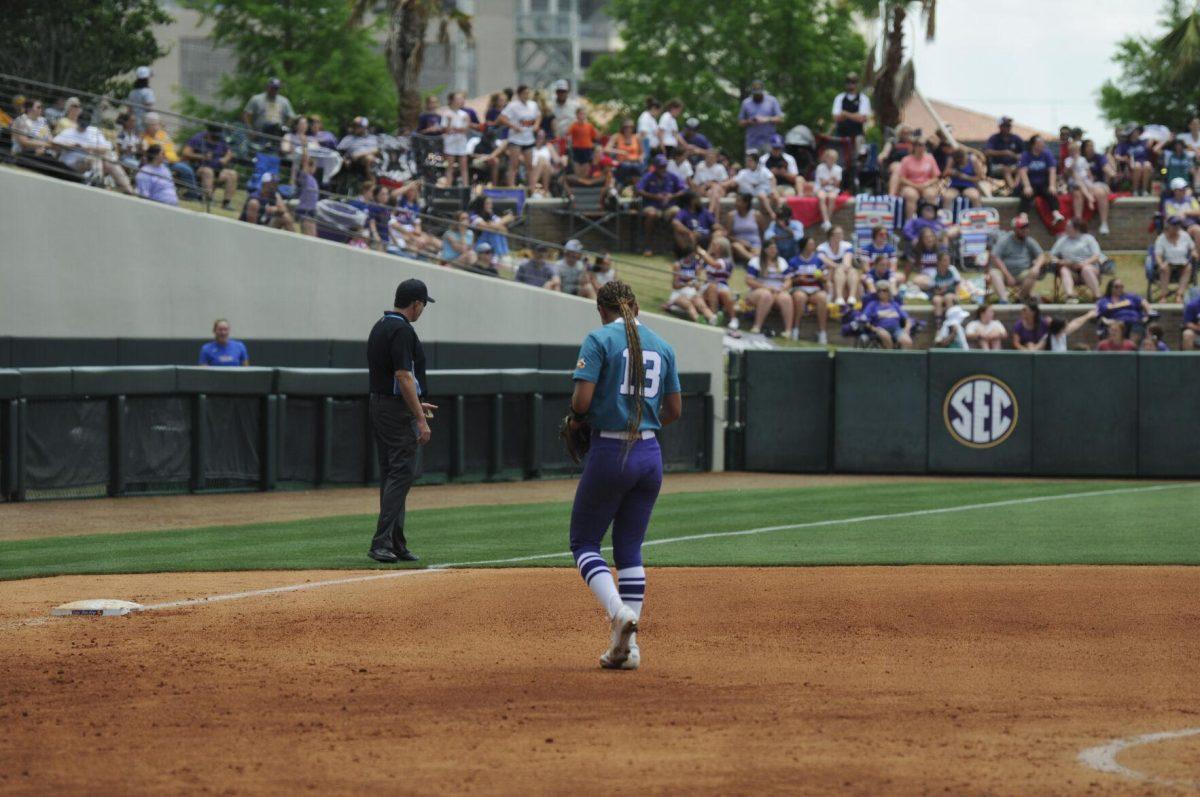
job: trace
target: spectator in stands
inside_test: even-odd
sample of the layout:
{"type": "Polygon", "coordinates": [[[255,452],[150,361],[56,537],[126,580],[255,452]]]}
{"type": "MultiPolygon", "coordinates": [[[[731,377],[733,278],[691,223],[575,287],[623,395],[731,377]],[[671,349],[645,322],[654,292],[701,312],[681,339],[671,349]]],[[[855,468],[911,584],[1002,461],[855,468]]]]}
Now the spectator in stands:
{"type": "Polygon", "coordinates": [[[1146,335],[1143,339],[1139,349],[1140,351],[1153,352],[1167,352],[1171,349],[1165,341],[1165,332],[1160,324],[1149,324],[1146,329],[1146,335]]]}
{"type": "Polygon", "coordinates": [[[24,112],[13,121],[13,152],[26,158],[52,158],[51,142],[53,137],[49,123],[43,117],[43,102],[33,99],[26,99],[24,106],[24,112]]]}
{"type": "Polygon", "coordinates": [[[838,155],[836,150],[831,147],[822,151],[820,163],[816,167],[814,178],[816,196],[822,219],[822,230],[827,232],[832,226],[831,218],[836,208],[836,201],[841,192],[843,173],[842,167],[837,163],[838,155]]]}
{"type": "Polygon", "coordinates": [[[793,318],[794,324],[791,330],[791,339],[799,340],[799,326],[808,308],[812,308],[818,323],[817,343],[823,345],[827,344],[827,334],[829,282],[821,256],[817,254],[816,238],[806,236],[801,239],[797,253],[788,260],[792,283],[793,318]]]}
{"type": "Polygon", "coordinates": [[[314,141],[320,146],[332,150],[337,150],[337,139],[334,134],[323,127],[323,118],[317,114],[310,114],[308,117],[308,136],[310,141],[314,141]]]}
{"type": "Polygon", "coordinates": [[[139,167],[136,174],[137,194],[144,198],[174,206],[179,205],[171,170],[165,163],[165,158],[161,145],[153,144],[146,151],[146,162],[139,167]]]}
{"type": "Polygon", "coordinates": [[[376,193],[376,185],[373,178],[368,177],[359,183],[359,194],[347,200],[347,204],[363,212],[366,217],[364,228],[364,232],[370,248],[386,247],[386,236],[380,229],[390,221],[389,216],[382,212],[386,209],[377,204],[376,193]]]}
{"type": "Polygon", "coordinates": [[[1109,233],[1108,220],[1109,205],[1107,184],[1094,180],[1092,162],[1083,155],[1083,150],[1081,141],[1071,140],[1067,145],[1067,157],[1064,161],[1064,172],[1073,197],[1073,214],[1075,218],[1083,218],[1086,211],[1097,211],[1101,219],[1100,232],[1103,236],[1109,233]]]}
{"type": "Polygon", "coordinates": [[[767,227],[763,234],[763,240],[775,240],[780,257],[791,263],[793,258],[799,254],[801,241],[805,238],[805,229],[803,223],[793,217],[790,205],[784,204],[780,208],[776,217],[767,227]]]}
{"type": "Polygon", "coordinates": [[[302,234],[310,236],[317,236],[316,215],[316,209],[319,198],[319,185],[315,176],[316,164],[309,152],[307,146],[300,149],[300,164],[294,177],[296,191],[297,203],[293,212],[300,225],[302,234]]]}
{"type": "Polygon", "coordinates": [[[694,248],[682,257],[676,260],[672,267],[672,290],[666,303],[667,309],[677,309],[683,311],[691,321],[696,321],[702,316],[709,325],[714,325],[718,322],[716,315],[704,300],[701,291],[700,272],[706,263],[694,248]]]}
{"type": "Polygon", "coordinates": [[[853,246],[844,239],[844,229],[840,226],[833,226],[828,232],[826,241],[818,246],[816,251],[824,266],[824,270],[830,277],[833,290],[834,304],[841,308],[847,306],[853,307],[860,287],[853,260],[853,246]]]}
{"type": "Polygon", "coordinates": [[[903,262],[905,279],[916,284],[923,290],[927,291],[932,283],[940,253],[945,247],[931,227],[923,227],[919,229],[917,239],[909,247],[903,262]]]}
{"type": "Polygon", "coordinates": [[[662,148],[659,121],[662,111],[661,103],[653,97],[646,97],[645,108],[638,118],[636,127],[636,131],[641,141],[641,147],[643,152],[644,164],[648,166],[651,156],[660,153],[662,148]]]}
{"type": "Polygon", "coordinates": [[[148,66],[139,66],[135,71],[135,77],[134,86],[125,101],[134,115],[137,128],[142,127],[145,113],[153,111],[156,100],[155,94],[149,85],[153,70],[148,66]]]}
{"type": "Polygon", "coordinates": [[[882,252],[874,255],[870,266],[864,270],[861,280],[860,292],[864,306],[877,298],[877,286],[882,283],[886,283],[891,287],[891,296],[898,296],[899,287],[903,282],[904,276],[895,271],[895,260],[882,252]]]}
{"type": "Polygon", "coordinates": [[[474,250],[474,234],[469,225],[469,214],[465,211],[458,211],[455,216],[453,223],[448,227],[442,237],[441,259],[444,265],[462,268],[474,266],[478,258],[474,250]]]}
{"type": "Polygon", "coordinates": [[[369,130],[369,121],[366,117],[360,116],[353,120],[351,132],[343,137],[337,145],[337,150],[342,153],[349,166],[364,176],[372,175],[380,153],[378,138],[369,130]]]}
{"type": "Polygon", "coordinates": [[[475,248],[477,259],[475,264],[469,270],[473,272],[488,276],[500,276],[497,265],[498,265],[491,247],[489,243],[483,242],[477,244],[475,248]]]}
{"type": "Polygon", "coordinates": [[[125,169],[136,171],[141,163],[144,148],[141,136],[137,131],[137,121],[132,112],[127,111],[119,113],[116,120],[117,127],[116,141],[118,160],[125,169]]]}
{"type": "Polygon", "coordinates": [[[1169,186],[1176,179],[1183,179],[1188,186],[1192,186],[1193,176],[1196,170],[1196,159],[1192,152],[1187,149],[1186,142],[1181,138],[1176,138],[1171,144],[1170,148],[1163,154],[1161,163],[1165,171],[1163,178],[1164,184],[1169,186]]]}
{"type": "Polygon", "coordinates": [[[423,231],[421,221],[420,180],[416,179],[408,183],[400,189],[393,205],[392,214],[389,224],[389,239],[392,245],[389,249],[393,254],[400,254],[406,251],[419,255],[429,255],[437,252],[440,245],[437,238],[423,231]]]}
{"type": "Polygon", "coordinates": [[[457,176],[461,174],[464,186],[470,187],[470,171],[468,167],[468,136],[471,130],[470,117],[463,108],[464,99],[461,93],[455,92],[450,94],[448,107],[442,116],[443,136],[443,155],[446,162],[445,181],[447,186],[454,186],[457,176]]]}
{"type": "Polygon", "coordinates": [[[957,231],[946,227],[940,219],[938,206],[930,202],[922,201],[917,204],[917,214],[906,222],[902,230],[902,235],[907,250],[916,242],[922,230],[927,229],[932,231],[936,240],[943,244],[953,237],[951,233],[957,231]]]}
{"type": "Polygon", "coordinates": [[[1182,318],[1182,342],[1181,349],[1187,351],[1200,349],[1200,293],[1184,306],[1182,318]]]}
{"type": "Polygon", "coordinates": [[[692,183],[696,192],[708,202],[710,211],[715,216],[719,214],[721,200],[725,195],[726,187],[730,182],[729,174],[724,164],[719,161],[719,151],[715,148],[711,148],[705,151],[703,161],[695,165],[692,183]]]}
{"type": "Polygon", "coordinates": [[[425,97],[424,111],[418,116],[417,131],[419,135],[433,137],[441,136],[444,131],[444,116],[439,110],[437,95],[431,94],[425,97]]]}
{"type": "Polygon", "coordinates": [[[1188,193],[1188,184],[1185,178],[1177,177],[1168,185],[1171,190],[1170,195],[1164,198],[1162,204],[1163,215],[1166,219],[1175,218],[1179,219],[1181,226],[1188,234],[1200,250],[1200,202],[1192,195],[1188,193]]]}
{"type": "Polygon", "coordinates": [[[536,244],[531,258],[520,265],[515,278],[517,282],[553,291],[559,291],[561,284],[550,264],[546,262],[547,248],[541,244],[536,244]]]}
{"type": "Polygon", "coordinates": [[[712,150],[713,146],[707,137],[699,131],[700,122],[696,117],[691,117],[686,120],[684,129],[681,134],[682,146],[686,149],[688,156],[693,162],[697,162],[706,157],[707,153],[712,150]]]}
{"type": "Polygon", "coordinates": [[[785,121],[782,110],[777,98],[765,92],[763,81],[755,79],[751,84],[749,95],[743,100],[739,112],[739,125],[745,129],[745,149],[747,158],[751,157],[752,150],[756,159],[758,153],[764,151],[769,145],[771,139],[776,133],[776,125],[785,121]]]}
{"type": "Polygon", "coordinates": [[[684,106],[681,100],[674,98],[667,103],[664,113],[660,116],[658,121],[661,144],[666,155],[672,156],[677,148],[680,148],[680,134],[678,122],[678,117],[682,114],[684,106]]]}
{"type": "MultiPolygon", "coordinates": [[[[710,243],[714,230],[717,226],[715,216],[706,208],[698,195],[688,191],[681,198],[679,211],[670,222],[674,238],[677,256],[682,256],[699,248],[706,248],[710,243]]],[[[676,155],[680,155],[683,150],[677,150],[676,155]]]]}
{"type": "Polygon", "coordinates": [[[869,98],[859,92],[859,81],[857,73],[848,73],[845,78],[844,91],[835,97],[832,109],[832,118],[835,124],[834,135],[843,138],[851,139],[855,144],[854,151],[858,150],[867,124],[871,116],[871,107],[869,98]]]}
{"type": "Polygon", "coordinates": [[[873,264],[877,263],[882,255],[888,269],[895,269],[897,265],[897,252],[887,228],[883,226],[877,226],[872,228],[870,241],[864,247],[859,260],[859,265],[864,271],[873,264]]]}
{"type": "Polygon", "coordinates": [[[739,194],[745,194],[758,199],[763,212],[773,220],[775,216],[775,195],[776,181],[773,173],[758,156],[756,151],[748,151],[746,165],[736,173],[734,180],[739,194]]]}
{"type": "Polygon", "coordinates": [[[928,292],[933,309],[935,323],[940,323],[949,308],[957,303],[957,291],[961,281],[961,276],[956,267],[952,265],[949,251],[943,247],[938,253],[934,272],[928,275],[923,272],[914,279],[921,289],[928,292]],[[929,284],[924,284],[927,278],[929,284]]]}
{"type": "Polygon", "coordinates": [[[608,205],[616,201],[617,196],[614,187],[613,168],[615,164],[611,157],[601,153],[594,157],[591,163],[586,165],[583,174],[568,173],[562,178],[565,184],[564,191],[569,195],[573,195],[573,187],[578,186],[583,187],[600,188],[604,201],[608,205]]]}
{"type": "Polygon", "coordinates": [[[12,96],[11,103],[11,107],[12,115],[9,114],[7,109],[2,105],[0,105],[0,126],[6,126],[11,127],[15,118],[19,117],[24,111],[25,103],[25,99],[24,95],[17,94],[12,96]]]}
{"type": "Polygon", "coordinates": [[[1057,162],[1040,135],[1035,135],[1029,141],[1028,149],[1021,155],[1018,164],[1018,177],[1021,193],[1019,213],[1027,213],[1032,208],[1036,197],[1041,197],[1052,212],[1053,221],[1056,226],[1063,218],[1058,205],[1057,162]]]}
{"type": "Polygon", "coordinates": [[[795,158],[784,150],[784,141],[782,136],[778,134],[773,134],[769,141],[770,150],[760,157],[760,165],[766,167],[774,177],[776,190],[782,190],[785,186],[791,188],[791,193],[798,196],[804,194],[805,180],[800,174],[795,158]]]}
{"type": "Polygon", "coordinates": [[[1020,317],[1014,325],[1011,340],[1013,348],[1018,350],[1033,351],[1046,349],[1050,330],[1050,322],[1042,316],[1039,303],[1035,300],[1030,300],[1022,306],[1020,317]]]}
{"type": "MultiPolygon", "coordinates": [[[[547,139],[545,131],[539,129],[535,134],[533,148],[525,154],[530,162],[527,171],[528,187],[534,196],[550,196],[552,192],[552,185],[566,164],[566,160],[547,139]]],[[[510,164],[515,158],[510,155],[510,164]]]]}
{"type": "Polygon", "coordinates": [[[533,186],[535,182],[529,175],[533,172],[534,165],[532,160],[533,150],[538,143],[536,133],[541,124],[541,112],[536,102],[532,99],[530,87],[523,85],[518,87],[516,97],[506,105],[499,118],[499,122],[508,129],[509,157],[508,185],[517,185],[517,170],[523,161],[525,167],[528,185],[533,186]]]}
{"type": "Polygon", "coordinates": [[[1088,233],[1087,223],[1080,219],[1072,219],[1068,225],[1066,234],[1056,240],[1050,252],[1051,263],[1058,269],[1067,303],[1076,303],[1080,300],[1074,294],[1076,276],[1081,278],[1094,297],[1100,297],[1099,277],[1103,256],[1098,243],[1095,238],[1088,233]]]}
{"type": "Polygon", "coordinates": [[[390,242],[390,234],[389,225],[391,216],[392,198],[390,189],[384,185],[376,185],[370,192],[371,201],[367,207],[372,236],[377,245],[373,248],[386,250],[390,242]]]}
{"type": "Polygon", "coordinates": [[[918,137],[912,141],[910,154],[902,158],[893,176],[890,193],[894,196],[901,196],[905,201],[905,216],[908,220],[916,213],[917,205],[921,201],[937,204],[940,171],[932,155],[928,153],[924,140],[918,137]]]}
{"type": "Polygon", "coordinates": [[[242,341],[230,338],[231,327],[229,322],[224,318],[215,320],[213,327],[213,333],[214,339],[202,345],[199,355],[199,365],[211,367],[242,367],[249,366],[248,350],[242,341]]]}
{"type": "Polygon", "coordinates": [[[1150,192],[1153,173],[1150,147],[1140,139],[1141,127],[1118,129],[1117,142],[1112,151],[1112,159],[1120,177],[1129,179],[1133,196],[1141,196],[1150,192]]]}
{"type": "Polygon", "coordinates": [[[975,348],[986,350],[1001,350],[1007,334],[1003,323],[995,318],[994,304],[988,303],[983,303],[976,309],[976,317],[968,323],[965,329],[965,335],[969,344],[973,344],[975,348]]]}
{"type": "Polygon", "coordinates": [[[644,256],[652,256],[651,244],[658,219],[663,218],[670,221],[679,210],[678,203],[688,191],[687,186],[667,169],[668,161],[665,155],[655,155],[649,170],[639,181],[636,186],[636,194],[642,198],[643,229],[645,245],[644,256]]]}
{"type": "Polygon", "coordinates": [[[898,346],[903,349],[911,349],[913,344],[910,333],[912,325],[911,319],[898,302],[893,300],[890,285],[886,282],[877,284],[877,298],[865,307],[862,316],[868,330],[876,336],[885,349],[892,349],[898,346]]]}
{"type": "Polygon", "coordinates": [[[190,199],[199,196],[199,190],[196,173],[190,164],[179,157],[173,140],[162,127],[159,114],[155,112],[147,112],[142,119],[143,130],[142,134],[143,150],[148,149],[150,145],[157,144],[162,149],[165,161],[177,180],[185,184],[188,190],[185,196],[190,199]]]}
{"type": "Polygon", "coordinates": [[[205,201],[211,201],[214,193],[214,181],[219,181],[224,189],[222,209],[229,210],[237,187],[238,175],[229,165],[233,157],[233,153],[222,135],[222,129],[219,125],[209,124],[205,132],[194,135],[185,145],[183,155],[187,159],[195,164],[195,172],[199,180],[205,201]]]}
{"type": "Polygon", "coordinates": [[[263,134],[275,137],[282,137],[284,133],[284,125],[296,115],[288,98],[280,94],[281,82],[278,78],[272,77],[267,82],[264,92],[252,96],[245,106],[242,117],[244,124],[251,129],[263,134]]]}
{"type": "Polygon", "coordinates": [[[729,284],[733,268],[732,252],[728,239],[720,236],[714,236],[708,250],[699,249],[697,253],[705,263],[705,272],[706,280],[702,292],[706,304],[710,307],[724,312],[728,328],[736,331],[740,325],[736,312],[733,294],[729,284]]]}
{"type": "Polygon", "coordinates": [[[691,188],[693,185],[694,169],[690,160],[688,159],[686,150],[682,147],[676,147],[668,157],[668,170],[691,188]]]}
{"type": "MultiPolygon", "coordinates": [[[[1044,349],[1054,352],[1064,352],[1069,351],[1068,338],[1088,323],[1094,321],[1098,316],[1097,310],[1093,309],[1067,322],[1060,318],[1049,318],[1048,333],[1044,349]]],[[[1075,348],[1087,351],[1089,347],[1078,343],[1075,348]]]]}
{"type": "Polygon", "coordinates": [[[1125,292],[1124,280],[1118,277],[1112,277],[1106,286],[1104,295],[1096,304],[1097,316],[1106,322],[1115,322],[1121,326],[1124,337],[1129,338],[1135,347],[1139,345],[1146,332],[1146,325],[1149,320],[1149,307],[1139,295],[1125,292]]]}
{"type": "Polygon", "coordinates": [[[1177,139],[1184,142],[1186,150],[1192,157],[1195,168],[1190,178],[1190,184],[1194,187],[1200,186],[1200,117],[1193,117],[1189,122],[1188,130],[1178,134],[1177,139]]]}
{"type": "Polygon", "coordinates": [[[897,172],[901,161],[912,152],[913,132],[909,126],[901,124],[897,126],[895,134],[887,139],[880,152],[879,156],[884,182],[891,194],[893,186],[898,186],[897,172]]]}
{"type": "Polygon", "coordinates": [[[1098,185],[1102,184],[1106,198],[1111,191],[1110,187],[1115,180],[1115,170],[1109,158],[1105,154],[1096,152],[1094,141],[1090,139],[1083,139],[1081,143],[1081,156],[1087,160],[1091,167],[1093,182],[1098,185]]]}
{"type": "Polygon", "coordinates": [[[54,136],[53,143],[58,151],[60,161],[71,170],[80,174],[91,172],[97,176],[104,175],[109,176],[123,193],[134,194],[134,190],[125,171],[118,161],[112,145],[99,129],[91,124],[90,112],[75,113],[75,126],[54,136]]]}
{"type": "Polygon", "coordinates": [[[643,156],[641,140],[635,131],[634,121],[626,117],[621,123],[619,131],[609,139],[605,152],[616,161],[616,178],[621,187],[634,182],[641,176],[643,169],[643,156]]]}
{"type": "Polygon", "coordinates": [[[1138,350],[1137,343],[1127,338],[1124,325],[1120,322],[1106,319],[1100,321],[1108,330],[1107,336],[1097,344],[1097,351],[1104,352],[1130,352],[1138,350]]]}
{"type": "Polygon", "coordinates": [[[988,269],[988,277],[999,301],[1008,303],[1008,288],[1018,287],[1017,298],[1027,303],[1037,282],[1041,277],[1047,258],[1038,242],[1029,235],[1029,220],[1027,215],[1019,214],[1012,220],[1012,230],[1002,235],[991,248],[988,269]]]}
{"type": "Polygon", "coordinates": [[[471,204],[469,220],[472,229],[476,231],[476,250],[484,243],[488,244],[495,258],[507,258],[510,249],[507,234],[508,228],[516,219],[512,212],[500,214],[495,211],[493,199],[484,193],[474,199],[471,204]]]}
{"type": "Polygon", "coordinates": [[[261,178],[259,190],[248,197],[240,216],[240,220],[251,224],[266,225],[278,229],[293,231],[295,226],[287,201],[279,192],[276,178],[273,173],[264,173],[261,178]]]}
{"type": "Polygon", "coordinates": [[[299,167],[300,153],[308,148],[308,119],[303,116],[298,116],[290,122],[289,130],[280,142],[279,150],[282,161],[291,161],[291,172],[293,179],[299,167]]]}
{"type": "Polygon", "coordinates": [[[569,129],[578,119],[578,111],[583,110],[579,100],[571,96],[571,83],[565,79],[560,79],[554,82],[553,88],[555,96],[550,105],[550,110],[554,118],[555,138],[562,139],[569,137],[569,129]]]}
{"type": "Polygon", "coordinates": [[[1162,233],[1158,236],[1154,244],[1153,255],[1160,291],[1160,301],[1166,301],[1169,294],[1169,287],[1173,277],[1177,280],[1177,302],[1183,302],[1185,293],[1190,282],[1193,261],[1195,261],[1197,248],[1192,236],[1183,233],[1184,219],[1173,215],[1168,218],[1162,233]]]}
{"type": "Polygon", "coordinates": [[[948,185],[944,196],[945,206],[952,207],[957,196],[964,196],[969,202],[971,207],[980,207],[983,194],[985,170],[982,162],[974,152],[960,147],[953,152],[944,175],[948,178],[948,185]]]}
{"type": "Polygon", "coordinates": [[[945,313],[945,320],[941,322],[934,338],[933,345],[938,348],[965,350],[970,348],[964,327],[964,323],[969,317],[969,313],[961,307],[952,306],[945,313]]]}
{"type": "Polygon", "coordinates": [[[760,255],[749,261],[746,271],[746,284],[750,291],[747,301],[754,311],[755,315],[751,333],[760,334],[764,323],[773,309],[778,309],[782,318],[784,334],[789,336],[792,328],[794,307],[790,293],[792,281],[788,264],[780,257],[774,241],[764,241],[760,255]]]}
{"type": "Polygon", "coordinates": [[[62,133],[76,128],[78,118],[82,110],[82,103],[78,97],[69,97],[65,102],[63,115],[56,120],[52,126],[53,134],[56,136],[62,133]]]}
{"type": "Polygon", "coordinates": [[[566,127],[566,136],[570,142],[572,163],[576,176],[586,177],[593,161],[600,139],[600,133],[596,128],[587,118],[586,110],[580,107],[575,110],[572,123],[566,127]]]}
{"type": "Polygon", "coordinates": [[[751,195],[739,192],[736,197],[734,206],[723,227],[729,231],[731,238],[730,242],[732,254],[737,261],[746,262],[758,256],[762,247],[763,220],[753,208],[753,199],[751,195]]]}
{"type": "Polygon", "coordinates": [[[594,292],[598,293],[602,287],[617,278],[617,273],[612,261],[611,253],[603,252],[598,255],[588,271],[588,277],[594,292]]]}
{"type": "Polygon", "coordinates": [[[553,267],[559,282],[559,290],[565,294],[594,299],[596,295],[592,282],[588,277],[588,265],[583,255],[583,248],[581,242],[576,239],[570,239],[564,246],[562,257],[553,267]]]}
{"type": "Polygon", "coordinates": [[[999,130],[988,139],[985,145],[984,154],[989,160],[989,176],[1003,180],[1009,192],[1013,191],[1018,184],[1017,176],[1018,160],[1024,149],[1024,141],[1012,132],[1013,120],[1007,116],[1002,116],[999,121],[999,130]]]}

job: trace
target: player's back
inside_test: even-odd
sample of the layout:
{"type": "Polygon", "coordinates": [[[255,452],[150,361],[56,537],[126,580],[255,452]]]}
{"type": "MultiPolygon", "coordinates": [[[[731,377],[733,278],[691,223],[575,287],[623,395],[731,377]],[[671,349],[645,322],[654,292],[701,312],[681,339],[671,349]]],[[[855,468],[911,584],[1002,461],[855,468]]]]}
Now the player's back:
{"type": "MultiPolygon", "coordinates": [[[[593,427],[602,431],[627,431],[631,408],[630,397],[634,392],[629,371],[629,347],[624,322],[619,319],[591,332],[584,342],[573,378],[593,382],[596,386],[590,410],[593,427]]],[[[660,410],[663,395],[680,391],[674,351],[670,344],[640,322],[637,328],[642,348],[642,359],[645,371],[643,410],[640,431],[661,429],[660,410]]]]}

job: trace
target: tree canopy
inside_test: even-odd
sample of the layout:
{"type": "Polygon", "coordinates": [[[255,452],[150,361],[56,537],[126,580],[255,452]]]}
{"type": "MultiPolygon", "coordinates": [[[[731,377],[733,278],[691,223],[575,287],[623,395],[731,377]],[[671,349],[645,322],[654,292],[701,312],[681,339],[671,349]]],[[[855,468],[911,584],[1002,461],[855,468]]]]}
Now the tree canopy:
{"type": "Polygon", "coordinates": [[[207,107],[192,98],[185,98],[185,108],[189,113],[216,118],[236,118],[249,98],[263,91],[268,77],[279,77],[284,83],[282,94],[288,97],[297,113],[320,113],[334,124],[343,124],[356,115],[392,119],[396,106],[396,94],[385,60],[376,45],[377,27],[352,25],[350,4],[345,0],[242,0],[234,4],[221,0],[183,0],[183,5],[194,9],[213,22],[212,42],[232,49],[236,62],[234,72],[223,77],[217,94],[224,101],[220,107],[207,107]]]}
{"type": "Polygon", "coordinates": [[[171,17],[161,9],[157,0],[54,0],[5,0],[0,6],[3,22],[0,26],[0,72],[96,93],[122,95],[131,83],[125,78],[138,66],[150,64],[167,53],[157,43],[151,28],[171,21],[171,17]]]}
{"type": "Polygon", "coordinates": [[[1161,30],[1153,36],[1131,36],[1119,41],[1113,60],[1121,69],[1120,79],[1106,81],[1100,89],[1099,106],[1105,118],[1112,123],[1160,123],[1177,130],[1186,128],[1188,120],[1199,112],[1195,88],[1200,82],[1200,46],[1193,32],[1200,31],[1200,13],[1193,7],[1189,12],[1183,0],[1168,0],[1163,7],[1160,18],[1161,30]]]}
{"type": "Polygon", "coordinates": [[[738,110],[752,80],[760,77],[782,106],[786,119],[783,129],[803,122],[818,131],[820,121],[829,119],[833,98],[842,90],[844,73],[857,70],[865,58],[865,44],[853,25],[850,7],[839,0],[728,0],[700,7],[690,0],[611,0],[605,10],[619,27],[624,49],[598,58],[588,70],[583,90],[592,99],[615,101],[631,112],[639,112],[647,94],[664,101],[676,96],[685,103],[685,115],[700,118],[705,134],[728,152],[739,152],[743,133],[737,125],[738,110]]]}

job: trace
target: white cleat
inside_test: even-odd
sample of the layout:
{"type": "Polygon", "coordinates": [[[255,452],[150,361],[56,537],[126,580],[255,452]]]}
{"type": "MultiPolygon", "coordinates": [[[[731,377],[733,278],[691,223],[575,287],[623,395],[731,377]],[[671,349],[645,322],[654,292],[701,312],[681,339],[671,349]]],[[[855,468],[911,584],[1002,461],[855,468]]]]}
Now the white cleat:
{"type": "Polygon", "coordinates": [[[636,663],[631,667],[626,666],[631,656],[631,651],[634,647],[634,636],[637,630],[637,615],[627,606],[622,606],[611,620],[611,628],[610,647],[600,658],[600,663],[603,668],[610,669],[636,669],[636,663]]]}

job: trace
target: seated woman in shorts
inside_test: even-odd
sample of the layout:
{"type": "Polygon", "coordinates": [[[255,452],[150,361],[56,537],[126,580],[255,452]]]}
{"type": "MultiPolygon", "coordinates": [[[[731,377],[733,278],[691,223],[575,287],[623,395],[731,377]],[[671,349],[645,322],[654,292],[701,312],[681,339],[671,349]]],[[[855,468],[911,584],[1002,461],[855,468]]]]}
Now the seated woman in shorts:
{"type": "Polygon", "coordinates": [[[937,236],[931,228],[923,228],[904,261],[904,275],[906,281],[912,281],[924,290],[928,290],[937,266],[939,253],[943,248],[939,242],[937,236]]]}
{"type": "Polygon", "coordinates": [[[668,309],[675,308],[683,310],[691,321],[697,321],[701,315],[711,326],[717,322],[716,315],[709,307],[702,296],[700,288],[699,273],[704,264],[703,259],[694,250],[672,264],[672,291],[667,302],[668,309]]]}
{"type": "Polygon", "coordinates": [[[817,247],[816,240],[811,237],[804,237],[800,243],[800,252],[789,261],[792,283],[792,299],[794,307],[794,324],[791,330],[791,339],[799,340],[799,324],[808,308],[812,307],[818,323],[817,343],[827,345],[828,293],[829,285],[821,257],[816,253],[817,247]]]}
{"type": "Polygon", "coordinates": [[[728,239],[715,234],[707,250],[698,249],[697,253],[705,263],[706,282],[702,292],[705,303],[711,308],[718,308],[725,313],[727,326],[732,330],[737,330],[739,326],[732,291],[729,285],[729,280],[732,274],[733,264],[731,249],[728,239]]]}
{"type": "Polygon", "coordinates": [[[818,246],[816,253],[821,259],[826,273],[831,275],[831,283],[835,306],[854,306],[859,286],[859,282],[853,259],[853,246],[844,239],[844,232],[842,226],[834,226],[829,230],[827,241],[818,246]]]}
{"type": "Polygon", "coordinates": [[[987,303],[979,306],[976,312],[976,317],[967,324],[965,332],[969,344],[977,348],[985,350],[1001,350],[1007,333],[1003,324],[995,318],[994,304],[987,303]]]}
{"type": "Polygon", "coordinates": [[[761,253],[747,264],[746,282],[751,291],[747,301],[755,310],[755,319],[751,332],[755,334],[761,333],[763,324],[773,308],[778,308],[782,317],[784,330],[790,332],[793,324],[793,304],[790,294],[792,280],[789,271],[789,266],[778,254],[777,246],[773,240],[764,241],[761,253]]]}

